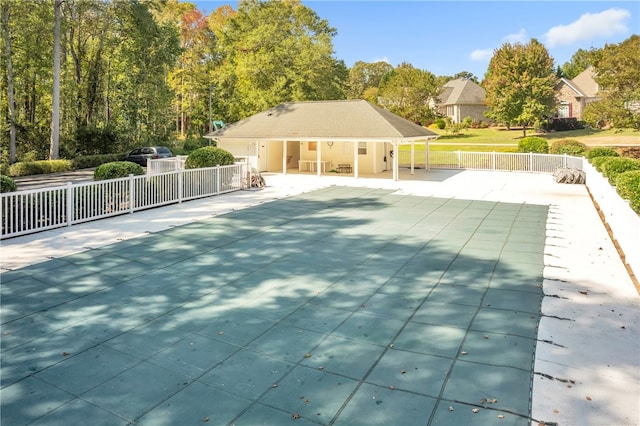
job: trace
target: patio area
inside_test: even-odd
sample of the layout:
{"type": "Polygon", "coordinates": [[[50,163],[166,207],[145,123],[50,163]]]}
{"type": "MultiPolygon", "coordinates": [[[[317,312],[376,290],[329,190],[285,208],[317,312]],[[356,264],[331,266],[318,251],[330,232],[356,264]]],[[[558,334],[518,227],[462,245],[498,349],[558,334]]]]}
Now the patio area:
{"type": "Polygon", "coordinates": [[[640,420],[640,344],[637,339],[640,322],[640,299],[583,186],[557,185],[550,176],[484,172],[418,171],[412,180],[270,175],[265,190],[235,193],[4,241],[2,245],[2,323],[1,423],[14,425],[101,424],[109,425],[242,424],[486,424],[523,425],[551,422],[562,424],[637,424],[640,420]]]}

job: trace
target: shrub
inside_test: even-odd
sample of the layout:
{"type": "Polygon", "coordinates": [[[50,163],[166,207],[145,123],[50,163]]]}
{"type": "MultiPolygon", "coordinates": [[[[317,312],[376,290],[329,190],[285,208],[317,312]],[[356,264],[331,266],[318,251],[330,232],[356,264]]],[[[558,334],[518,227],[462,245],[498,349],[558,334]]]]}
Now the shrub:
{"type": "Polygon", "coordinates": [[[13,177],[22,176],[53,173],[60,172],[64,172],[73,170],[72,163],[70,160],[40,160],[42,161],[20,162],[12,164],[9,168],[9,175],[13,177]]]}
{"type": "Polygon", "coordinates": [[[566,154],[576,156],[583,156],[586,150],[586,145],[576,140],[570,139],[561,139],[553,142],[549,148],[549,153],[554,154],[566,154]]]}
{"type": "Polygon", "coordinates": [[[135,163],[127,161],[117,161],[103,164],[97,167],[94,173],[94,181],[113,179],[126,177],[130,175],[144,175],[145,171],[143,167],[135,163]]]}
{"type": "Polygon", "coordinates": [[[618,175],[615,181],[617,191],[623,199],[629,200],[630,206],[636,213],[640,214],[640,170],[634,170],[625,172],[618,175]]]}
{"type": "Polygon", "coordinates": [[[634,170],[640,170],[640,160],[636,159],[628,158],[615,157],[611,157],[601,165],[602,174],[609,179],[609,182],[613,185],[615,185],[616,179],[622,173],[634,170]]]}
{"type": "Polygon", "coordinates": [[[595,167],[594,168],[600,172],[602,172],[603,165],[607,162],[616,157],[607,156],[604,156],[600,157],[595,157],[590,160],[591,164],[595,167]]]}
{"type": "Polygon", "coordinates": [[[233,154],[223,149],[211,146],[201,148],[197,149],[188,156],[185,163],[185,168],[189,169],[211,167],[227,165],[232,165],[235,161],[233,154]]]}
{"type": "Polygon", "coordinates": [[[72,160],[72,164],[74,169],[81,169],[97,167],[103,164],[111,162],[124,161],[125,154],[105,154],[101,155],[95,155],[79,156],[72,160]]]}
{"type": "Polygon", "coordinates": [[[15,182],[11,177],[3,175],[0,175],[0,193],[12,192],[17,190],[17,187],[15,182]]]}
{"type": "Polygon", "coordinates": [[[522,152],[526,153],[530,152],[537,153],[548,153],[548,143],[546,139],[540,137],[534,136],[528,136],[530,137],[525,137],[519,141],[518,146],[518,152],[522,152]]]}
{"type": "Polygon", "coordinates": [[[440,118],[438,118],[435,122],[434,124],[436,125],[438,129],[442,130],[445,129],[446,125],[446,123],[444,119],[440,118]]]}
{"type": "Polygon", "coordinates": [[[590,150],[586,153],[587,159],[591,160],[598,157],[619,157],[619,154],[614,149],[610,148],[602,147],[598,147],[600,148],[594,148],[590,150]]]}

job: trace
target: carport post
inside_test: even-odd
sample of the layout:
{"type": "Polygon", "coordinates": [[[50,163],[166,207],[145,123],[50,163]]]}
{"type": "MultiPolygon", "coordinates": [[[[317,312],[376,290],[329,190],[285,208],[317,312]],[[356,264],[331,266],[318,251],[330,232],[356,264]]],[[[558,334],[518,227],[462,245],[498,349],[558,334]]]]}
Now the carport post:
{"type": "Polygon", "coordinates": [[[321,151],[322,143],[323,142],[319,141],[316,143],[317,151],[316,165],[317,169],[317,176],[321,176],[321,151]]]}
{"type": "Polygon", "coordinates": [[[411,142],[411,170],[410,174],[413,175],[414,175],[415,155],[415,149],[414,142],[411,142]]]}
{"type": "Polygon", "coordinates": [[[393,167],[393,179],[394,181],[398,181],[399,166],[399,162],[398,160],[399,154],[398,150],[399,144],[398,146],[397,142],[393,141],[392,144],[394,156],[393,154],[393,163],[392,161],[393,167]]]}
{"type": "Polygon", "coordinates": [[[283,171],[283,175],[286,175],[287,173],[287,150],[288,144],[287,140],[285,140],[281,143],[283,143],[283,156],[282,161],[283,171]]]}

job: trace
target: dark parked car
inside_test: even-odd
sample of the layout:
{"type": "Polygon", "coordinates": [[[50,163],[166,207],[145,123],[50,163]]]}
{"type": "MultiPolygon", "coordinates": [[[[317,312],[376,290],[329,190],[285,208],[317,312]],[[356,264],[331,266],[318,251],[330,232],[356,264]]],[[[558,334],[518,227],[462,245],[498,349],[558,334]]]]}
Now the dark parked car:
{"type": "Polygon", "coordinates": [[[152,147],[144,147],[135,149],[128,154],[125,158],[126,161],[130,161],[138,164],[142,166],[146,167],[147,163],[147,159],[151,159],[168,158],[174,156],[170,149],[166,147],[160,146],[156,146],[152,147]]]}

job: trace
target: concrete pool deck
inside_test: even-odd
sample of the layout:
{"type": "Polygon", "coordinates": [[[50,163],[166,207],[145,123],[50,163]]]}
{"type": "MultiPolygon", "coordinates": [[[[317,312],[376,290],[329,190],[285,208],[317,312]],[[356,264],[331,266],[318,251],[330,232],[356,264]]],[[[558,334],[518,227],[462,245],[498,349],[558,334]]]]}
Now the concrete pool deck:
{"type": "Polygon", "coordinates": [[[299,175],[266,175],[267,187],[257,191],[245,191],[2,241],[2,422],[9,424],[70,424],[87,416],[105,424],[227,424],[276,424],[296,420],[295,424],[536,424],[540,421],[565,425],[640,424],[640,299],[583,186],[557,185],[549,175],[418,170],[411,180],[299,175]]]}

